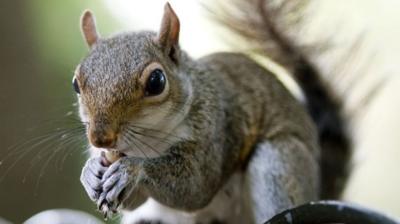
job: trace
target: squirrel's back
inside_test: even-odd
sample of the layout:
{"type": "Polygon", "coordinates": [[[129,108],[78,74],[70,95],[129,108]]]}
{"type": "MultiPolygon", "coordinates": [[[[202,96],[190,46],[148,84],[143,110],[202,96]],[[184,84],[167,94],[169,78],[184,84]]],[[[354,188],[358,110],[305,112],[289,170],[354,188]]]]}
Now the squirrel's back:
{"type": "MultiPolygon", "coordinates": [[[[274,74],[245,54],[221,52],[212,54],[202,58],[197,62],[208,67],[208,75],[216,77],[222,82],[225,89],[223,96],[228,104],[229,111],[235,111],[235,113],[228,113],[236,117],[233,119],[239,123],[245,123],[243,130],[252,130],[259,135],[258,139],[268,138],[269,139],[279,135],[285,135],[289,133],[301,139],[310,151],[313,156],[318,156],[316,136],[317,135],[312,121],[303,106],[274,74]]],[[[251,149],[244,154],[251,153],[251,149]]],[[[258,144],[255,140],[254,144],[258,144]]]]}

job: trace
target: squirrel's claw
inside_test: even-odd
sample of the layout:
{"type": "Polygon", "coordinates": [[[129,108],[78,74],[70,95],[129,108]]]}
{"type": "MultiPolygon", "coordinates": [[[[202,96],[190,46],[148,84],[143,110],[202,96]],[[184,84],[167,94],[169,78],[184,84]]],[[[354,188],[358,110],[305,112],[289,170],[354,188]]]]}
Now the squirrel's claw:
{"type": "MultiPolygon", "coordinates": [[[[98,210],[102,213],[105,220],[106,220],[112,216],[112,214],[118,213],[117,212],[116,207],[106,201],[105,196],[102,197],[101,195],[101,199],[100,197],[98,205],[98,210]]],[[[106,194],[101,194],[104,195],[106,194]]]]}
{"type": "Polygon", "coordinates": [[[110,166],[104,174],[101,181],[102,186],[101,193],[97,202],[98,209],[106,216],[109,217],[112,213],[116,213],[118,208],[127,196],[130,195],[125,192],[130,192],[134,188],[132,184],[132,180],[134,179],[134,173],[130,172],[131,170],[130,166],[132,165],[128,158],[121,158],[110,166]]]}
{"type": "Polygon", "coordinates": [[[99,190],[101,190],[101,179],[103,175],[104,172],[106,171],[107,167],[102,166],[101,163],[100,158],[90,158],[86,163],[82,171],[81,177],[80,178],[81,182],[85,189],[91,200],[96,201],[99,199],[100,193],[99,195],[99,190]]]}

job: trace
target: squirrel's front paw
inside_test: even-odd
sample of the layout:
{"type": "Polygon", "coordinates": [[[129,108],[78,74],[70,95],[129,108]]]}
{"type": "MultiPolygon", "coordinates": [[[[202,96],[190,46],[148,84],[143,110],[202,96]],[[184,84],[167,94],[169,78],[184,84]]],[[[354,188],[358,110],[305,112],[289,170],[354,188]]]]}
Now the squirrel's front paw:
{"type": "Polygon", "coordinates": [[[97,202],[100,209],[105,213],[109,211],[115,212],[120,204],[128,197],[136,186],[138,170],[138,166],[135,163],[133,158],[122,157],[111,165],[104,174],[101,181],[102,192],[97,202]]]}
{"type": "Polygon", "coordinates": [[[106,171],[107,167],[102,164],[102,159],[101,157],[97,157],[95,158],[91,158],[88,160],[83,168],[81,175],[80,180],[89,196],[92,200],[96,202],[99,198],[102,187],[102,183],[101,182],[103,175],[106,171]]]}

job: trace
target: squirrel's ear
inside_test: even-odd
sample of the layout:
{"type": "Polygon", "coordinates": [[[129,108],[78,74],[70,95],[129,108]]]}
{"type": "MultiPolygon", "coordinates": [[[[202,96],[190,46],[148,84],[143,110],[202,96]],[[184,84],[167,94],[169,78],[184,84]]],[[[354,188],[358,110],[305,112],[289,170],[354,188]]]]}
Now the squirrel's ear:
{"type": "Polygon", "coordinates": [[[164,7],[164,13],[161,24],[161,27],[158,34],[157,40],[160,45],[164,48],[168,56],[170,56],[175,62],[177,59],[177,53],[178,48],[179,36],[180,25],[179,20],[177,16],[168,2],[167,2],[164,7]]]}
{"type": "Polygon", "coordinates": [[[96,29],[95,17],[94,17],[93,13],[89,10],[85,10],[81,18],[81,30],[85,40],[89,47],[90,47],[95,43],[96,43],[99,38],[99,35],[96,29]]]}

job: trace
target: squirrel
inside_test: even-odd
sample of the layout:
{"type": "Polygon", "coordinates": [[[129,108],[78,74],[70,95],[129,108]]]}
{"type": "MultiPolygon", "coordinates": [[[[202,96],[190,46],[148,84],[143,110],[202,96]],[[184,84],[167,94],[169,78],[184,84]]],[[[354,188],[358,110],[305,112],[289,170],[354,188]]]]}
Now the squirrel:
{"type": "Polygon", "coordinates": [[[318,71],[307,56],[282,33],[272,17],[285,7],[271,7],[267,1],[257,0],[238,0],[233,2],[243,11],[252,7],[254,18],[228,18],[227,22],[249,40],[274,45],[272,59],[286,67],[302,89],[306,102],[299,102],[272,72],[263,67],[246,55],[238,53],[216,53],[197,59],[191,58],[179,45],[180,21],[170,5],[166,3],[159,32],[146,31],[123,33],[107,38],[99,37],[93,14],[87,10],[81,18],[81,30],[90,51],[77,67],[72,84],[78,96],[80,118],[86,126],[91,155],[82,170],[81,181],[88,195],[104,213],[106,217],[118,212],[123,212],[122,223],[263,223],[279,212],[297,205],[316,200],[337,198],[343,188],[348,169],[347,164],[351,147],[349,135],[346,131],[345,122],[340,113],[340,102],[324,84],[318,71]],[[112,151],[117,153],[116,161],[107,161],[103,153],[112,151]],[[247,28],[265,35],[246,35],[247,28]],[[256,16],[258,23],[252,21],[256,16]]]}

